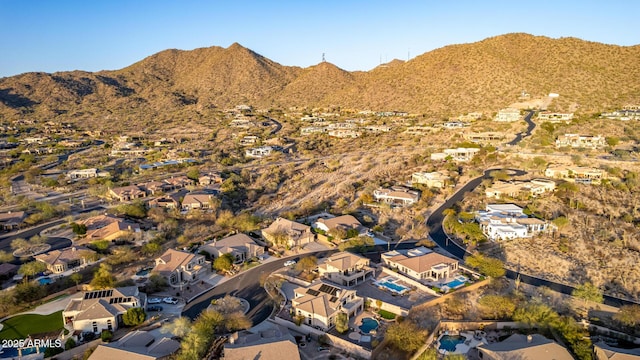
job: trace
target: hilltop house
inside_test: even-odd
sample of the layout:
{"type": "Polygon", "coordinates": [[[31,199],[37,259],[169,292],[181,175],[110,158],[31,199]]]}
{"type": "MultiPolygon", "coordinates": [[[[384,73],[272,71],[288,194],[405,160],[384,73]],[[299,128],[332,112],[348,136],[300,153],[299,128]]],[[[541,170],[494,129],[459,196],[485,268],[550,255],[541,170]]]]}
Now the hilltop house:
{"type": "Polygon", "coordinates": [[[555,191],[556,185],[554,181],[546,179],[534,179],[527,181],[519,181],[507,182],[497,181],[490,187],[486,188],[485,193],[486,197],[491,198],[500,199],[505,197],[516,197],[521,195],[530,196],[537,196],[555,191]]]}
{"type": "Polygon", "coordinates": [[[70,170],[66,175],[68,178],[73,180],[80,179],[84,179],[102,177],[107,177],[111,175],[107,172],[101,171],[95,168],[91,168],[87,169],[70,170]]]}
{"type": "Polygon", "coordinates": [[[164,196],[157,198],[153,199],[148,202],[148,207],[150,208],[154,208],[158,207],[168,209],[176,209],[180,207],[180,205],[179,201],[172,196],[164,196]]]}
{"type": "Polygon", "coordinates": [[[73,268],[84,265],[89,263],[91,258],[96,256],[95,251],[82,247],[77,247],[73,246],[62,250],[53,250],[43,254],[36,255],[35,260],[44,263],[49,271],[56,274],[61,273],[73,268]]]}
{"type": "Polygon", "coordinates": [[[172,249],[169,249],[159,257],[155,259],[155,266],[153,270],[166,278],[171,286],[179,286],[196,281],[202,276],[208,273],[209,266],[205,266],[206,262],[203,255],[189,253],[172,249]]]}
{"type": "Polygon", "coordinates": [[[606,144],[605,138],[601,135],[589,135],[569,134],[559,135],[555,143],[556,148],[564,147],[583,148],[588,148],[595,149],[604,147],[606,144]]]}
{"type": "Polygon", "coordinates": [[[224,254],[231,254],[235,259],[237,263],[242,263],[251,258],[261,256],[264,252],[264,248],[256,243],[252,238],[242,233],[239,233],[219,240],[215,240],[200,247],[200,250],[206,252],[211,255],[212,258],[217,258],[224,254]]]}
{"type": "Polygon", "coordinates": [[[368,277],[374,276],[374,269],[369,266],[370,263],[369,259],[349,252],[339,252],[328,257],[324,263],[318,266],[318,273],[324,278],[334,283],[348,287],[355,286],[365,281],[368,277]]]}
{"type": "Polygon", "coordinates": [[[411,205],[419,201],[420,195],[418,191],[408,189],[408,188],[397,186],[395,186],[389,189],[378,189],[374,190],[373,195],[375,201],[380,202],[384,202],[393,205],[399,205],[404,206],[411,205]]]}
{"type": "Polygon", "coordinates": [[[451,180],[450,176],[443,172],[417,172],[412,174],[411,181],[412,184],[422,184],[428,187],[433,188],[443,188],[447,182],[451,180]]]}
{"type": "Polygon", "coordinates": [[[565,113],[543,112],[539,112],[537,117],[539,121],[559,122],[563,122],[567,123],[571,121],[573,118],[574,114],[572,113],[565,113]]]}
{"type": "Polygon", "coordinates": [[[98,335],[103,330],[116,331],[123,323],[122,316],[129,308],[144,307],[146,300],[146,294],[140,293],[137,286],[128,287],[117,288],[85,292],[81,298],[73,298],[66,307],[62,313],[63,320],[65,325],[74,330],[80,332],[90,332],[98,335]]]}
{"type": "Polygon", "coordinates": [[[479,148],[457,148],[453,149],[446,149],[441,153],[431,153],[431,161],[444,161],[450,158],[456,162],[466,162],[471,160],[480,150],[479,148]]]}
{"type": "Polygon", "coordinates": [[[356,315],[364,309],[364,302],[362,298],[357,296],[355,290],[350,290],[320,281],[306,287],[299,287],[294,290],[294,297],[292,300],[292,311],[295,316],[300,316],[303,320],[304,324],[327,331],[335,326],[336,316],[340,313],[346,313],[349,319],[356,315]]]}
{"type": "Polygon", "coordinates": [[[268,156],[273,152],[273,147],[269,146],[262,146],[260,147],[248,149],[245,152],[245,156],[251,158],[260,158],[268,156]]]}
{"type": "Polygon", "coordinates": [[[499,111],[494,119],[494,121],[499,122],[512,122],[520,120],[521,118],[520,114],[520,110],[513,108],[506,108],[499,111]]]}
{"type": "Polygon", "coordinates": [[[270,226],[262,230],[263,237],[270,242],[278,245],[284,242],[288,248],[300,247],[314,241],[315,237],[314,233],[311,231],[311,227],[306,225],[282,218],[278,217],[270,226]]]}
{"type": "Polygon", "coordinates": [[[548,167],[545,171],[545,176],[573,182],[598,184],[602,179],[606,178],[606,172],[602,170],[588,167],[566,166],[559,166],[555,167],[548,167]]]}
{"type": "Polygon", "coordinates": [[[26,218],[26,214],[24,211],[10,212],[4,213],[0,213],[0,229],[7,231],[11,231],[20,228],[26,218]]]}
{"type": "Polygon", "coordinates": [[[127,239],[132,237],[136,238],[140,236],[141,230],[138,224],[110,215],[99,215],[84,220],[78,221],[79,224],[83,224],[87,227],[87,231],[83,239],[88,242],[99,240],[108,240],[127,239]]]}
{"type": "Polygon", "coordinates": [[[395,250],[382,254],[382,262],[388,267],[399,271],[416,280],[426,282],[440,282],[458,275],[459,265],[457,260],[448,257],[434,252],[424,247],[419,247],[408,250],[395,250]]]}
{"type": "Polygon", "coordinates": [[[530,237],[538,233],[546,231],[549,227],[549,222],[535,218],[530,218],[524,213],[522,208],[514,204],[488,204],[485,211],[477,211],[475,217],[483,232],[490,240],[495,241],[509,239],[530,237]]]}

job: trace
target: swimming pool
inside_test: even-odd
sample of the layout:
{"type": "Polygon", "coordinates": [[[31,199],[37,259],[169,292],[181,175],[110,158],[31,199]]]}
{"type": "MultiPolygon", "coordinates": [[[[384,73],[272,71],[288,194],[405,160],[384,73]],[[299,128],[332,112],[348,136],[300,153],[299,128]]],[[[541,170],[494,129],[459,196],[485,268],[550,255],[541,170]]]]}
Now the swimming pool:
{"type": "Polygon", "coordinates": [[[379,325],[378,321],[372,318],[366,317],[368,318],[364,318],[361,320],[362,324],[358,328],[365,334],[369,334],[371,330],[377,330],[377,329],[379,325]]]}
{"type": "Polygon", "coordinates": [[[136,276],[144,276],[148,275],[148,273],[153,269],[151,268],[145,268],[141,270],[137,272],[136,271],[136,276]]]}
{"type": "Polygon", "coordinates": [[[441,350],[445,350],[448,352],[456,352],[456,346],[465,342],[466,340],[465,336],[453,335],[442,335],[439,340],[439,344],[438,349],[441,350]]]}
{"type": "Polygon", "coordinates": [[[405,292],[409,291],[409,288],[386,280],[377,283],[378,285],[386,288],[391,291],[399,294],[403,294],[405,292]]]}
{"type": "Polygon", "coordinates": [[[454,280],[447,283],[445,285],[451,289],[455,289],[465,284],[465,283],[469,280],[465,277],[458,276],[460,277],[456,277],[454,280]]]}
{"type": "Polygon", "coordinates": [[[52,280],[48,277],[42,277],[44,278],[40,278],[38,281],[40,285],[47,285],[52,283],[52,280]]]}

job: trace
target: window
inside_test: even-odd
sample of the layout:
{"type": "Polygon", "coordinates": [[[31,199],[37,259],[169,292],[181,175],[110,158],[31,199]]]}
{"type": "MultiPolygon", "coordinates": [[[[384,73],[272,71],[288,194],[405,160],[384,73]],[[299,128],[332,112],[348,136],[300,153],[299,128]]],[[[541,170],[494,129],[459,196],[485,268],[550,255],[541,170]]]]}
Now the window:
{"type": "Polygon", "coordinates": [[[95,320],[93,323],[92,321],[92,324],[93,332],[96,333],[98,332],[97,323],[95,320]]]}
{"type": "Polygon", "coordinates": [[[112,321],[110,318],[108,321],[107,319],[107,326],[109,331],[112,331],[113,330],[112,321]]]}

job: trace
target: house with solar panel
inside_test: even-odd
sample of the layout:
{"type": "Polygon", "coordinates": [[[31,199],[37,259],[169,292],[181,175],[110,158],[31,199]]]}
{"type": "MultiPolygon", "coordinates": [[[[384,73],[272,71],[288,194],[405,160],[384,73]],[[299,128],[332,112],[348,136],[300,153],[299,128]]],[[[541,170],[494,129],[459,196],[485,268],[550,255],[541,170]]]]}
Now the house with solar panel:
{"type": "Polygon", "coordinates": [[[302,318],[302,323],[326,331],[335,326],[335,320],[338,314],[343,313],[347,314],[349,319],[355,316],[364,309],[364,299],[356,295],[356,291],[333,285],[320,281],[305,287],[299,287],[294,290],[295,295],[292,301],[292,308],[294,315],[302,318]]]}
{"type": "Polygon", "coordinates": [[[89,332],[98,334],[105,330],[113,331],[118,329],[123,323],[123,315],[128,309],[138,307],[144,307],[146,300],[146,294],[139,292],[137,286],[126,287],[91,291],[85,292],[81,298],[72,299],[62,313],[64,325],[67,329],[78,334],[89,332]]]}

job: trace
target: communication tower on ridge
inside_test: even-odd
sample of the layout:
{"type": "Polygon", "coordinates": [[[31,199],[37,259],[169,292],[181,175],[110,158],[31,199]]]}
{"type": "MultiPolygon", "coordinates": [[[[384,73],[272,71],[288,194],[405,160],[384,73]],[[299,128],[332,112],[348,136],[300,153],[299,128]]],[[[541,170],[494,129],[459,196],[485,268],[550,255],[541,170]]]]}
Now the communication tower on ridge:
{"type": "Polygon", "coordinates": [[[325,53],[322,53],[322,62],[326,62],[325,57],[325,53]]]}

